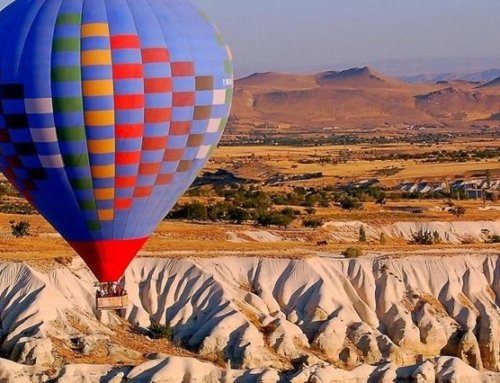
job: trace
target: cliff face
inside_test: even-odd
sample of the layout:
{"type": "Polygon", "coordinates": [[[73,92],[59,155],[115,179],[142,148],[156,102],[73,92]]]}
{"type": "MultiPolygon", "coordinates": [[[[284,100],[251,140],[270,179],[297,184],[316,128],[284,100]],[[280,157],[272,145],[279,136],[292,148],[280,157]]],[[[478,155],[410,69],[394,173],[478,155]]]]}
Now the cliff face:
{"type": "Polygon", "coordinates": [[[221,258],[172,260],[143,258],[136,260],[128,270],[125,280],[131,303],[125,315],[126,321],[139,328],[155,323],[170,323],[175,347],[165,350],[166,342],[151,341],[133,331],[122,337],[125,323],[113,314],[95,312],[92,278],[81,264],[61,265],[43,273],[23,264],[0,263],[0,337],[1,341],[0,382],[42,381],[49,377],[62,382],[138,381],[177,382],[274,382],[283,381],[298,382],[393,381],[396,377],[419,382],[450,381],[468,378],[477,381],[500,381],[500,360],[500,258],[494,254],[473,254],[468,256],[444,257],[425,255],[402,258],[372,257],[348,260],[332,256],[299,260],[225,257],[221,258]],[[137,367],[112,367],[117,364],[137,367]]]}

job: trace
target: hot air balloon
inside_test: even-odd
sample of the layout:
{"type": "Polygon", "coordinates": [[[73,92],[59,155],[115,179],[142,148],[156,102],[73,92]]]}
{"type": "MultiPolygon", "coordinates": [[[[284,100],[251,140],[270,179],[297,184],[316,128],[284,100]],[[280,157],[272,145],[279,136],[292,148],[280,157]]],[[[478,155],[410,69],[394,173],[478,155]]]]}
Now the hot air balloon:
{"type": "Polygon", "coordinates": [[[220,139],[230,110],[233,77],[230,51],[220,34],[204,14],[186,0],[17,0],[0,12],[0,169],[7,178],[81,256],[100,282],[117,281],[146,240],[200,171],[220,139]]]}

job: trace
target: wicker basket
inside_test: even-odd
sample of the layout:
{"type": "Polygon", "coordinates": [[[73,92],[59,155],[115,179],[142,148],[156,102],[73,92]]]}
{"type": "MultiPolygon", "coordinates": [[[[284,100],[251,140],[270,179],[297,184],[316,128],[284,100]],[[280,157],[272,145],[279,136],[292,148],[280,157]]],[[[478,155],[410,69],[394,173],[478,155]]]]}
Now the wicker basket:
{"type": "Polygon", "coordinates": [[[128,305],[128,298],[127,294],[122,296],[110,297],[96,297],[96,308],[99,310],[117,310],[126,309],[128,305]]]}

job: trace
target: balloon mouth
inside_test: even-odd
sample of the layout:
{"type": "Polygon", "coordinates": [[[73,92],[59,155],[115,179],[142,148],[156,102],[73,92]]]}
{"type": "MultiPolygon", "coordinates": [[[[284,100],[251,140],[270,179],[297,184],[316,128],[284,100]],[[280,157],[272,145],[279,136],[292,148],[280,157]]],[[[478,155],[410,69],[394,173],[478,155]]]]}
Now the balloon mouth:
{"type": "Polygon", "coordinates": [[[85,262],[99,282],[114,282],[119,280],[123,275],[126,269],[147,240],[148,236],[143,238],[131,239],[97,240],[98,241],[67,241],[85,262]]]}

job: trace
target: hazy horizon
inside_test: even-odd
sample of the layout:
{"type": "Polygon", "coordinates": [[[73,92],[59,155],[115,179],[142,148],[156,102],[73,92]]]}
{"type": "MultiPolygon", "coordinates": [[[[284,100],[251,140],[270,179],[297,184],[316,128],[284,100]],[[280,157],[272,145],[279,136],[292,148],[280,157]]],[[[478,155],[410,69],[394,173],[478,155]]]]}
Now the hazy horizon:
{"type": "MultiPolygon", "coordinates": [[[[405,0],[380,0],[376,2],[368,2],[360,0],[311,0],[307,2],[299,0],[254,0],[250,2],[240,2],[232,0],[191,0],[206,12],[219,28],[234,52],[236,77],[240,77],[256,72],[276,71],[302,73],[329,70],[340,70],[356,66],[371,66],[387,75],[396,76],[409,76],[421,74],[438,74],[446,72],[465,74],[500,68],[500,51],[492,48],[500,46],[500,25],[496,19],[500,11],[500,2],[496,0],[479,0],[473,3],[467,0],[421,0],[417,2],[405,0]]],[[[8,4],[13,0],[0,0],[0,9],[8,4]]]]}
{"type": "Polygon", "coordinates": [[[305,72],[329,69],[339,69],[355,66],[371,65],[392,75],[435,74],[445,71],[461,72],[473,72],[500,67],[500,52],[491,49],[500,45],[500,26],[496,19],[500,9],[500,2],[491,0],[479,0],[473,3],[466,0],[422,0],[418,2],[395,0],[383,0],[368,3],[360,0],[312,0],[306,3],[298,0],[254,0],[250,2],[235,2],[231,0],[193,0],[196,4],[208,13],[213,21],[218,25],[235,54],[235,69],[237,76],[266,71],[305,72]],[[398,66],[408,65],[408,70],[404,73],[398,66]]]}

